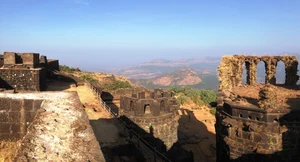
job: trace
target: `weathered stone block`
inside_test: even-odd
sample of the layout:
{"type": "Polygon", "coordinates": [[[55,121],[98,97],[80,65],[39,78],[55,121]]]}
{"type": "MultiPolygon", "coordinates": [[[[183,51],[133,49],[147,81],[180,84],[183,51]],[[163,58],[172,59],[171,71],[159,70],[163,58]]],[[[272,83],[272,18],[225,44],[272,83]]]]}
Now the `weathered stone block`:
{"type": "Polygon", "coordinates": [[[9,117],[8,112],[0,112],[0,122],[8,122],[9,117]]]}
{"type": "Polygon", "coordinates": [[[19,133],[21,133],[21,127],[22,127],[26,126],[20,123],[12,123],[10,129],[10,133],[14,134],[19,133]]]}
{"type": "Polygon", "coordinates": [[[14,112],[10,112],[6,113],[9,114],[8,122],[20,122],[21,120],[21,112],[17,111],[12,111],[14,112]]]}
{"type": "Polygon", "coordinates": [[[10,110],[10,105],[11,99],[7,98],[0,98],[0,110],[10,110]]]}
{"type": "Polygon", "coordinates": [[[12,65],[16,64],[16,53],[12,52],[4,52],[4,65],[12,65]]]}
{"type": "Polygon", "coordinates": [[[10,133],[10,128],[11,124],[9,123],[0,123],[0,132],[3,133],[10,133]]]}
{"type": "Polygon", "coordinates": [[[21,100],[16,99],[12,99],[10,103],[10,105],[11,109],[9,110],[14,111],[20,111],[22,109],[23,105],[23,101],[21,100]]]}
{"type": "Polygon", "coordinates": [[[32,100],[28,99],[30,100],[26,99],[24,101],[24,109],[27,111],[33,111],[34,109],[34,100],[32,100]]]}

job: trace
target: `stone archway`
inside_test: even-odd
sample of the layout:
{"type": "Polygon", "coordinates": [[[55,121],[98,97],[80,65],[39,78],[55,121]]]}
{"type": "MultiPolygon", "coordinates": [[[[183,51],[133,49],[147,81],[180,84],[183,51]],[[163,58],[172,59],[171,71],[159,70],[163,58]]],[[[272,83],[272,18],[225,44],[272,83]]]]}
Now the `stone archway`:
{"type": "Polygon", "coordinates": [[[259,61],[257,64],[256,80],[256,83],[259,84],[265,84],[267,80],[267,73],[268,65],[265,61],[261,60],[263,61],[259,61]]]}
{"type": "Polygon", "coordinates": [[[274,78],[275,76],[275,83],[278,84],[284,84],[286,79],[286,76],[285,65],[283,61],[279,60],[276,64],[276,70],[274,78]]]}

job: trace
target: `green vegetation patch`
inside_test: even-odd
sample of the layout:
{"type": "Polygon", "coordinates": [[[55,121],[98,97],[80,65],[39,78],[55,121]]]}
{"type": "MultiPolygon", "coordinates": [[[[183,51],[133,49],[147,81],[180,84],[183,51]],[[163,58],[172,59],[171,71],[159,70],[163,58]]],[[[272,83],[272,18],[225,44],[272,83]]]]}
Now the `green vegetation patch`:
{"type": "Polygon", "coordinates": [[[59,65],[60,72],[61,71],[69,73],[74,73],[72,72],[79,71],[79,72],[82,71],[78,68],[74,68],[64,65],[59,65]]]}
{"type": "Polygon", "coordinates": [[[127,81],[122,81],[114,79],[113,78],[112,82],[109,82],[102,84],[102,88],[106,89],[107,90],[116,90],[122,88],[132,88],[132,85],[127,81]]]}
{"type": "MultiPolygon", "coordinates": [[[[169,92],[175,92],[177,100],[177,102],[181,104],[181,105],[186,104],[190,101],[193,101],[196,105],[201,106],[206,106],[211,107],[211,104],[215,102],[216,102],[217,98],[216,94],[214,91],[208,90],[204,90],[189,88],[181,88],[175,87],[169,89],[169,92]]],[[[211,113],[214,114],[216,113],[216,109],[215,108],[211,108],[211,113]]]]}
{"type": "Polygon", "coordinates": [[[80,76],[80,78],[87,81],[92,83],[96,83],[98,81],[96,80],[89,74],[85,74],[85,75],[80,76]]]}

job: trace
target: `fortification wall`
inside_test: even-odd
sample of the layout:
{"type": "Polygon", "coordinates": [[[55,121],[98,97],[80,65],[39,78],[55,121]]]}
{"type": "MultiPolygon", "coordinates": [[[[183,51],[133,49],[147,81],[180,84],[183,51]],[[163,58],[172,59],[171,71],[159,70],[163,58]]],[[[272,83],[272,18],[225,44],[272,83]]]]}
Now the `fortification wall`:
{"type": "Polygon", "coordinates": [[[178,135],[177,137],[179,124],[178,121],[178,116],[172,113],[168,114],[165,114],[158,117],[153,117],[155,116],[150,117],[146,117],[136,116],[124,113],[123,115],[124,115],[137,125],[140,128],[144,130],[139,132],[143,135],[143,131],[154,136],[156,138],[160,139],[163,143],[167,150],[171,149],[174,144],[178,141],[178,135]]]}
{"type": "Polygon", "coordinates": [[[42,100],[21,99],[1,98],[0,99],[0,139],[3,140],[15,141],[20,139],[24,136],[27,131],[27,126],[28,128],[29,123],[31,123],[37,114],[37,110],[41,107],[42,100]]]}
{"type": "Polygon", "coordinates": [[[157,89],[154,92],[146,94],[146,92],[132,93],[131,97],[125,96],[121,97],[120,107],[121,115],[126,116],[135,127],[141,134],[146,134],[151,135],[153,139],[158,139],[154,145],[160,145],[157,147],[164,151],[168,151],[178,140],[178,122],[179,118],[175,112],[175,111],[179,106],[176,101],[171,94],[162,91],[157,89]]]}
{"type": "MultiPolygon", "coordinates": [[[[13,151],[8,156],[3,158],[12,158],[15,162],[32,161],[95,161],[103,162],[105,161],[98,143],[89,122],[87,115],[82,107],[81,103],[76,92],[43,92],[41,93],[24,93],[12,94],[0,93],[0,116],[1,114],[0,123],[1,129],[0,138],[1,142],[10,142],[15,139],[16,143],[15,146],[20,146],[13,151]]],[[[3,154],[0,149],[0,161],[3,154]]]]}
{"type": "Polygon", "coordinates": [[[1,77],[3,83],[1,84],[5,87],[0,87],[3,88],[14,89],[17,91],[38,91],[45,90],[46,88],[46,71],[43,67],[38,69],[0,69],[0,79],[1,77]]]}
{"type": "Polygon", "coordinates": [[[300,161],[300,117],[300,112],[299,105],[300,97],[293,98],[292,93],[298,94],[296,84],[299,78],[297,74],[298,59],[293,56],[248,56],[236,55],[234,56],[227,56],[223,57],[219,69],[220,90],[218,93],[218,103],[216,117],[216,124],[217,162],[224,162],[234,161],[245,162],[252,162],[263,161],[267,162],[280,161],[300,161]],[[277,62],[282,61],[285,65],[286,76],[285,85],[281,85],[282,87],[280,92],[275,91],[276,86],[272,85],[277,83],[275,77],[277,62]],[[265,86],[257,86],[256,79],[257,65],[261,60],[265,63],[266,71],[265,86]],[[242,92],[248,94],[244,97],[234,93],[238,88],[247,87],[254,91],[242,92]],[[242,85],[243,64],[245,64],[247,72],[247,85],[242,85]],[[258,98],[253,98],[249,97],[250,93],[258,98]]]}
{"type": "Polygon", "coordinates": [[[55,71],[59,71],[59,60],[56,60],[48,59],[47,66],[49,70],[55,71]]]}

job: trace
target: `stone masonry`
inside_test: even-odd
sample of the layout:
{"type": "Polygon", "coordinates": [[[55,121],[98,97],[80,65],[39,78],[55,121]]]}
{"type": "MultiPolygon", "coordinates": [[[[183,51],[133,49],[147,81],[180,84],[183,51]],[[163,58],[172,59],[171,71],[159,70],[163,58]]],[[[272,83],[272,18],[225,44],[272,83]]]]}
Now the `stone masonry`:
{"type": "Polygon", "coordinates": [[[169,93],[161,91],[163,90],[156,89],[150,96],[146,96],[144,91],[137,94],[133,94],[131,97],[121,97],[120,106],[121,111],[121,115],[124,115],[144,131],[152,135],[163,142],[163,144],[166,148],[168,151],[178,140],[177,134],[178,132],[178,118],[176,118],[175,110],[180,106],[176,103],[176,99],[169,93]]]}
{"type": "Polygon", "coordinates": [[[84,110],[76,92],[42,92],[38,93],[20,93],[16,94],[0,93],[0,143],[4,141],[16,141],[18,148],[13,156],[14,162],[41,161],[79,161],[104,162],[105,160],[88,119],[87,115],[84,110]]]}
{"type": "Polygon", "coordinates": [[[276,84],[276,80],[275,76],[277,64],[281,60],[285,65],[286,78],[285,85],[296,85],[297,81],[299,80],[299,76],[297,76],[297,72],[298,62],[297,58],[294,56],[253,56],[235,55],[233,56],[226,56],[222,57],[222,60],[219,67],[219,77],[221,84],[219,89],[226,89],[230,90],[231,88],[236,87],[242,84],[243,64],[245,64],[247,72],[247,84],[251,85],[255,85],[256,83],[257,64],[261,61],[265,62],[266,72],[265,83],[276,84]]]}
{"type": "Polygon", "coordinates": [[[0,58],[0,64],[3,59],[3,63],[0,69],[0,88],[9,89],[14,89],[17,91],[40,91],[46,89],[46,78],[50,71],[55,70],[59,70],[58,65],[58,60],[53,60],[48,63],[46,55],[40,58],[38,53],[21,53],[9,52],[5,52],[0,58]]]}
{"type": "MultiPolygon", "coordinates": [[[[274,76],[276,72],[276,66],[278,61],[283,61],[285,65],[286,76],[285,87],[295,86],[299,78],[297,71],[298,62],[295,56],[259,56],[261,57],[251,56],[235,55],[233,56],[224,56],[219,67],[219,71],[220,89],[218,93],[218,104],[216,116],[216,125],[217,159],[218,162],[238,161],[242,162],[275,161],[300,161],[300,109],[296,106],[288,108],[282,107],[276,99],[279,92],[274,92],[276,80],[274,76]],[[259,61],[264,61],[266,66],[266,83],[264,87],[259,90],[259,99],[254,102],[258,105],[245,104],[241,101],[245,100],[232,92],[233,89],[242,86],[242,65],[245,64],[247,71],[247,84],[250,86],[256,86],[256,79],[257,65],[259,61]]],[[[300,97],[292,100],[299,101],[300,97]]]]}

